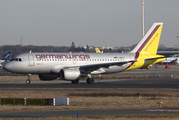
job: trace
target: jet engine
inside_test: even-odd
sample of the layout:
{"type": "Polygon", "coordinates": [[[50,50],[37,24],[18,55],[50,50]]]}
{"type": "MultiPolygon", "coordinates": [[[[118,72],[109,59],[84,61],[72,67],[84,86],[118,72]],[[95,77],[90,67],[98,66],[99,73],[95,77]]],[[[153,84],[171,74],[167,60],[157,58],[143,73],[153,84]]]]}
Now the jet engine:
{"type": "Polygon", "coordinates": [[[43,81],[46,81],[53,80],[57,79],[58,75],[59,74],[39,74],[39,79],[43,81]]]}
{"type": "Polygon", "coordinates": [[[63,69],[60,71],[60,75],[61,79],[65,80],[69,80],[70,81],[79,79],[81,77],[81,73],[79,69],[63,69]]]}

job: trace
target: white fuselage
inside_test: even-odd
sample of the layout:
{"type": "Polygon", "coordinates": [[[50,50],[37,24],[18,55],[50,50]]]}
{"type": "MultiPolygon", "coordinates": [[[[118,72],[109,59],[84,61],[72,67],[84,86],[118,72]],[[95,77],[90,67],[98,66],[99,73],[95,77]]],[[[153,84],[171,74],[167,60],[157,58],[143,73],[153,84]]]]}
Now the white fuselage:
{"type": "MultiPolygon", "coordinates": [[[[27,74],[38,74],[55,73],[59,73],[61,69],[68,68],[68,67],[73,68],[80,66],[88,65],[93,64],[91,65],[98,64],[109,63],[127,61],[134,60],[134,54],[128,53],[129,54],[117,53],[102,53],[104,54],[98,53],[25,53],[15,56],[15,59],[17,60],[11,60],[9,63],[5,64],[5,68],[9,70],[11,70],[10,72],[20,73],[27,74]],[[10,68],[8,69],[8,67],[12,67],[10,68]]],[[[99,74],[119,72],[124,70],[125,69],[130,65],[130,63],[126,63],[121,66],[117,65],[115,65],[107,67],[102,67],[90,73],[92,74],[99,74]]]]}

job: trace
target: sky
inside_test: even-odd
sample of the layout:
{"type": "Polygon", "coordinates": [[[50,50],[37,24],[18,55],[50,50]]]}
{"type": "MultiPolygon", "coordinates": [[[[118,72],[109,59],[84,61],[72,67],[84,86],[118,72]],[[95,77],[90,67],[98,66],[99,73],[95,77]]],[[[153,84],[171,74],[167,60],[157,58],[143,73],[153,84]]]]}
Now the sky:
{"type": "MultiPolygon", "coordinates": [[[[21,44],[21,36],[23,39],[23,45],[34,45],[41,46],[45,45],[56,46],[71,46],[71,43],[74,42],[76,46],[86,46],[86,45],[98,47],[111,47],[130,46],[137,43],[141,40],[142,36],[142,0],[0,0],[0,45],[16,45],[21,44]]],[[[154,22],[162,22],[164,23],[162,32],[161,37],[160,44],[163,44],[168,47],[175,47],[177,44],[177,36],[179,36],[179,0],[144,0],[145,18],[145,34],[154,22]]]]}

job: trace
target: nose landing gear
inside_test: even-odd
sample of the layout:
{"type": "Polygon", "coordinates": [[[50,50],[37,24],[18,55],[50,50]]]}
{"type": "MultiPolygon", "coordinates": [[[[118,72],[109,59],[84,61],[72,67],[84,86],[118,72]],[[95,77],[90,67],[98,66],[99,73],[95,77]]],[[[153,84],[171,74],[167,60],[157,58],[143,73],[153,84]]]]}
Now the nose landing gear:
{"type": "Polygon", "coordinates": [[[30,84],[32,82],[30,80],[31,74],[27,74],[28,79],[26,80],[26,84],[30,84]]]}

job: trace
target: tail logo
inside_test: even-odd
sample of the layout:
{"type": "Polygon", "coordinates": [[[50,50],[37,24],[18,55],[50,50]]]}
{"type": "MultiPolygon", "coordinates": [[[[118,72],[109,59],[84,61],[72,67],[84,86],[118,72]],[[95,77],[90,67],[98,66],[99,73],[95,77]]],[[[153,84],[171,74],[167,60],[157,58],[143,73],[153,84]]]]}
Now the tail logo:
{"type": "Polygon", "coordinates": [[[153,42],[158,36],[158,32],[147,46],[145,50],[143,51],[147,52],[148,48],[149,46],[150,48],[150,46],[153,42]]]}

